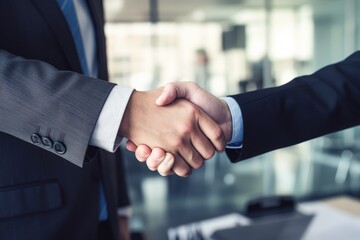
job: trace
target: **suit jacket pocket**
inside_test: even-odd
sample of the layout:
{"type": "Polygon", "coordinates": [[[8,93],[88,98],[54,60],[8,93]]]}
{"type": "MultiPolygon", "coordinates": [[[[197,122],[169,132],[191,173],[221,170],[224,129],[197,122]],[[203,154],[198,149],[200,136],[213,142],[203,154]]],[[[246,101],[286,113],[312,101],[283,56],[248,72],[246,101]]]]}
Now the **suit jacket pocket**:
{"type": "Polygon", "coordinates": [[[15,217],[25,215],[47,211],[61,207],[62,203],[61,193],[59,184],[56,182],[41,182],[37,183],[1,188],[0,189],[0,219],[15,217]]]}

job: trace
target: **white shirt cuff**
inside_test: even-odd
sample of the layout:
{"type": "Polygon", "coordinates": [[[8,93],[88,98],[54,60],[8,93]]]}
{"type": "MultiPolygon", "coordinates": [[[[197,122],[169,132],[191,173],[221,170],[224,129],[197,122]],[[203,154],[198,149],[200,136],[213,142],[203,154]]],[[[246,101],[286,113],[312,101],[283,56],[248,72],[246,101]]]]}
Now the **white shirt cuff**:
{"type": "Polygon", "coordinates": [[[231,140],[227,143],[227,148],[240,148],[242,147],[243,137],[243,121],[241,109],[239,105],[235,100],[234,98],[230,97],[225,97],[221,99],[224,100],[227,104],[231,113],[232,119],[232,136],[231,140]]]}
{"type": "Polygon", "coordinates": [[[109,95],[105,103],[101,112],[94,130],[90,140],[90,145],[95,146],[101,148],[110,152],[115,152],[119,146],[121,142],[122,138],[117,135],[120,124],[128,102],[132,93],[134,89],[120,86],[116,85],[112,90],[109,95]]]}
{"type": "Polygon", "coordinates": [[[131,206],[125,206],[127,207],[122,207],[117,209],[117,213],[118,217],[130,217],[132,214],[132,210],[131,206]]]}

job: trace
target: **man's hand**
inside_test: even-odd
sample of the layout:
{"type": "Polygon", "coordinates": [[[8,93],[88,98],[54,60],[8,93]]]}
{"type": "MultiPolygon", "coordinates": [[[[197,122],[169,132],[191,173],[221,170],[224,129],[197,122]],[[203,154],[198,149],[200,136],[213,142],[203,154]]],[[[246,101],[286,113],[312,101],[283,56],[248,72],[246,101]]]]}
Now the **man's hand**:
{"type": "Polygon", "coordinates": [[[160,106],[164,106],[171,103],[176,99],[182,98],[187,100],[191,102],[199,107],[212,118],[215,122],[219,124],[222,129],[226,139],[228,142],[231,138],[232,130],[231,114],[226,103],[208,92],[200,87],[194,82],[176,82],[174,83],[170,83],[165,86],[160,96],[156,99],[156,104],[160,106]]]}
{"type": "MultiPolygon", "coordinates": [[[[133,144],[138,145],[146,146],[152,149],[161,148],[157,151],[161,153],[161,149],[171,154],[162,153],[159,163],[168,163],[164,160],[166,155],[170,157],[170,164],[173,165],[172,169],[178,176],[188,176],[191,172],[191,168],[197,169],[201,167],[206,159],[210,159],[214,154],[215,150],[221,151],[225,148],[226,140],[220,127],[206,114],[198,107],[188,101],[181,99],[176,100],[166,106],[160,107],[155,104],[156,99],[161,94],[162,88],[147,92],[134,92],[129,101],[122,120],[119,130],[119,135],[128,138],[133,144]]],[[[148,163],[149,168],[155,170],[159,167],[156,165],[156,150],[153,155],[155,164],[148,163]]]]}
{"type": "MultiPolygon", "coordinates": [[[[156,100],[156,104],[160,106],[164,106],[171,103],[177,99],[182,98],[187,100],[193,103],[199,107],[210,116],[213,120],[219,124],[225,136],[226,142],[230,140],[232,132],[232,127],[231,114],[226,103],[206,91],[193,82],[179,82],[175,83],[171,83],[165,86],[161,94],[156,100]]],[[[152,148],[151,146],[141,145],[137,145],[135,142],[127,141],[126,148],[131,151],[135,151],[136,158],[143,163],[145,160],[150,170],[158,170],[159,173],[164,176],[168,175],[172,173],[171,169],[174,162],[174,156],[171,154],[160,148],[152,148]]]]}

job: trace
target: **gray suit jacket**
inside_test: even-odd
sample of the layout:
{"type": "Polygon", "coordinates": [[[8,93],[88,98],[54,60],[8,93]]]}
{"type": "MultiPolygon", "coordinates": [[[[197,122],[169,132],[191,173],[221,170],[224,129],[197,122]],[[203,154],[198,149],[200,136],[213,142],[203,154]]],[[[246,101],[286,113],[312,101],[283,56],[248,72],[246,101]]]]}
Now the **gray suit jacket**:
{"type": "MultiPolygon", "coordinates": [[[[55,0],[1,0],[0,5],[0,178],[0,239],[95,239],[98,223],[98,193],[100,181],[104,182],[114,237],[118,238],[116,209],[119,202],[117,179],[119,174],[114,155],[89,146],[89,140],[105,100],[113,87],[111,83],[83,76],[74,72],[81,73],[79,60],[69,28],[55,0]]],[[[103,15],[102,2],[98,0],[88,0],[97,36],[99,72],[101,79],[107,80],[105,45],[103,29],[103,15]]]]}

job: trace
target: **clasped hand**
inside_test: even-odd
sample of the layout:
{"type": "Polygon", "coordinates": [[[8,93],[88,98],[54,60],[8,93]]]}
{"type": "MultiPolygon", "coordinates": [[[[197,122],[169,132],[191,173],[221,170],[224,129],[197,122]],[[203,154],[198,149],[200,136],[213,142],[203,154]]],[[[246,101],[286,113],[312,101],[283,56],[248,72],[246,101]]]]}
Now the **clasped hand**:
{"type": "Polygon", "coordinates": [[[180,83],[171,83],[162,88],[147,92],[134,92],[130,99],[121,124],[119,134],[129,139],[126,145],[127,149],[134,152],[137,159],[142,162],[145,162],[150,170],[157,171],[164,176],[174,173],[180,176],[187,176],[191,174],[192,169],[199,169],[204,163],[204,161],[209,159],[215,154],[215,150],[219,152],[224,150],[226,143],[230,140],[231,132],[231,115],[226,103],[207,92],[194,83],[190,82],[182,82],[180,83]]]}

